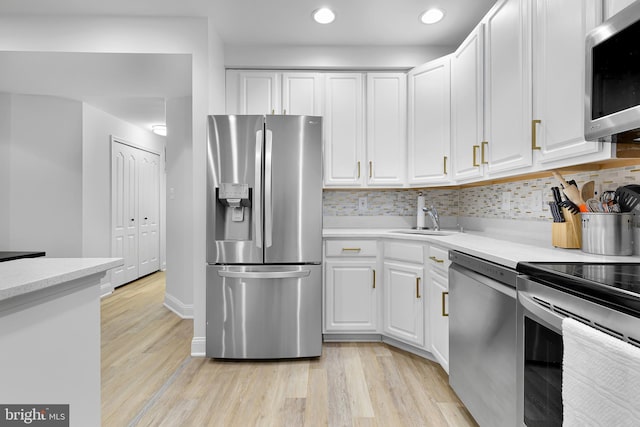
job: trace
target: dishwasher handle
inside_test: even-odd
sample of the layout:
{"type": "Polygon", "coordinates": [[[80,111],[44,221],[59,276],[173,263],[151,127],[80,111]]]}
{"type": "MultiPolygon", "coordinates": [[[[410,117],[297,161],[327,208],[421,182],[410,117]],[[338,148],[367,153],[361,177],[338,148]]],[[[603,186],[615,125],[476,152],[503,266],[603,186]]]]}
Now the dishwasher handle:
{"type": "Polygon", "coordinates": [[[559,333],[562,329],[562,324],[564,317],[550,310],[535,302],[533,295],[519,290],[518,295],[518,303],[524,308],[539,319],[551,326],[559,333]]]}

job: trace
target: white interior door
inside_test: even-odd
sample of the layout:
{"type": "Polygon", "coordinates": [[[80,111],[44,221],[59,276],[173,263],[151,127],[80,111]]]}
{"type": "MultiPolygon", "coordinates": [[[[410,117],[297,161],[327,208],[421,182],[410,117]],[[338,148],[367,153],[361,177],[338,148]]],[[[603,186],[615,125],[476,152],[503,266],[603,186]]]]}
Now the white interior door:
{"type": "Polygon", "coordinates": [[[159,167],[160,159],[159,155],[142,150],[112,139],[112,247],[111,256],[124,259],[124,265],[112,271],[111,281],[115,288],[159,269],[159,167]]]}
{"type": "Polygon", "coordinates": [[[138,189],[139,199],[138,203],[139,219],[139,228],[138,232],[139,238],[138,250],[139,264],[139,275],[143,276],[159,269],[159,228],[158,224],[159,216],[159,164],[160,162],[159,155],[147,152],[138,149],[139,153],[139,182],[138,189]]]}
{"type": "Polygon", "coordinates": [[[137,165],[135,153],[131,147],[118,143],[112,143],[112,253],[113,257],[123,258],[124,265],[112,271],[112,283],[114,287],[136,279],[138,275],[138,227],[136,222],[137,212],[137,165]]]}

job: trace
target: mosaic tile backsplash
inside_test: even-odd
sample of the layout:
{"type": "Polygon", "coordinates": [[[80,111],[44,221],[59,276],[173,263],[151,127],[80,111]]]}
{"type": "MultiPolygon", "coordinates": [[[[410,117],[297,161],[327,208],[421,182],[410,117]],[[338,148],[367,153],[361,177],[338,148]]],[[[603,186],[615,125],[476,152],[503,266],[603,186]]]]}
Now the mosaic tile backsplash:
{"type": "MultiPolygon", "coordinates": [[[[461,189],[446,189],[350,190],[325,190],[323,194],[323,211],[325,216],[416,216],[417,194],[421,191],[426,198],[426,205],[435,205],[441,216],[456,216],[501,219],[552,221],[547,202],[553,201],[551,187],[559,185],[549,173],[549,177],[499,184],[488,185],[461,189]],[[509,209],[503,209],[503,193],[509,193],[509,209]],[[360,208],[360,198],[366,198],[366,208],[360,208]],[[542,194],[540,206],[536,203],[542,194]]],[[[575,179],[580,189],[586,181],[595,181],[595,188],[597,192],[613,190],[620,186],[630,184],[640,184],[640,165],[594,171],[568,173],[564,176],[566,180],[575,179]]]]}

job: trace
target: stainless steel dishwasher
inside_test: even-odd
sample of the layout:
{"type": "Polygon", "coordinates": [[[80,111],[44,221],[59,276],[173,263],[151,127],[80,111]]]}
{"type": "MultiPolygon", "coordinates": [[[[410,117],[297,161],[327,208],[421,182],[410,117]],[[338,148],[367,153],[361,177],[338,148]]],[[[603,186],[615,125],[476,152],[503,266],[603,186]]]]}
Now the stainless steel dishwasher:
{"type": "Polygon", "coordinates": [[[449,257],[452,262],[449,275],[450,366],[449,383],[475,419],[481,426],[512,427],[516,424],[517,395],[516,390],[516,270],[456,251],[450,251],[449,257]]]}

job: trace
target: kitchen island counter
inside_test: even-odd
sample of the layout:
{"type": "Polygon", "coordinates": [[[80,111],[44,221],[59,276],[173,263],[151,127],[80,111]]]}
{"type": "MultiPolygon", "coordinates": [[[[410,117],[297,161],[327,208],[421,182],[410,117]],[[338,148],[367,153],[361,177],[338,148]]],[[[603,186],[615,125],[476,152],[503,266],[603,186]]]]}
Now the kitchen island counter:
{"type": "Polygon", "coordinates": [[[70,422],[69,426],[100,426],[100,316],[100,282],[108,270],[123,264],[122,258],[26,258],[0,263],[0,363],[0,376],[2,383],[0,390],[0,402],[4,405],[15,404],[29,412],[37,405],[69,405],[65,415],[70,422]]]}
{"type": "Polygon", "coordinates": [[[460,251],[514,269],[519,262],[578,262],[601,263],[640,263],[640,256],[610,256],[596,255],[585,253],[578,249],[563,249],[550,246],[546,247],[514,242],[490,237],[483,233],[467,232],[457,232],[452,229],[450,234],[438,235],[408,234],[407,230],[391,229],[324,228],[323,233],[323,238],[367,238],[402,239],[436,244],[451,249],[460,251]]]}
{"type": "Polygon", "coordinates": [[[91,275],[105,272],[110,269],[124,264],[121,258],[43,258],[27,258],[0,263],[0,301],[42,290],[91,275]]]}

